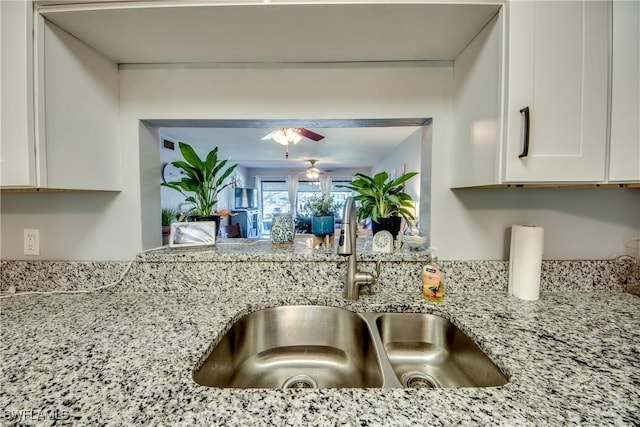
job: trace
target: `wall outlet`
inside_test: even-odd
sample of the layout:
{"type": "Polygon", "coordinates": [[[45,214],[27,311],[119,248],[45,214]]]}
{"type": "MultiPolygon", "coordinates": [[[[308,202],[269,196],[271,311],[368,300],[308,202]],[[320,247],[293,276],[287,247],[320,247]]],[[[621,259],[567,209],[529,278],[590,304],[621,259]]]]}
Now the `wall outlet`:
{"type": "Polygon", "coordinates": [[[40,246],[39,229],[24,229],[24,255],[40,255],[40,246]]]}

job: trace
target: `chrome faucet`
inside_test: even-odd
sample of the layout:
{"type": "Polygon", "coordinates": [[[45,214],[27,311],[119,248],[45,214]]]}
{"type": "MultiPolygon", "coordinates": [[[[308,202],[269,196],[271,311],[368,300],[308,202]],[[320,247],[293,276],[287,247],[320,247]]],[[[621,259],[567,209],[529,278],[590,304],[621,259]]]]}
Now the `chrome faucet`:
{"type": "Polygon", "coordinates": [[[344,207],[342,228],[340,232],[339,241],[337,251],[338,255],[348,256],[348,264],[345,279],[345,289],[344,298],[357,301],[359,293],[359,286],[362,284],[373,284],[378,278],[380,274],[380,260],[377,264],[377,276],[367,272],[360,272],[357,270],[356,249],[356,236],[357,224],[355,203],[354,198],[350,197],[346,199],[344,207]]]}

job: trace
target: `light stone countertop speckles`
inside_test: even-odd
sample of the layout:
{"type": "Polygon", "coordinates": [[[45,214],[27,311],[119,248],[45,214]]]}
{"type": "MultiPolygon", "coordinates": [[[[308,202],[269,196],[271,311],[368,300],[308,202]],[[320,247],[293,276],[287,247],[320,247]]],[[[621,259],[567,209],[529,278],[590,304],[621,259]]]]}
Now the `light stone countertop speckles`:
{"type": "MultiPolygon", "coordinates": [[[[207,247],[181,248],[171,248],[167,246],[143,252],[137,255],[137,259],[143,261],[169,262],[204,261],[345,261],[344,257],[337,254],[337,238],[334,245],[327,248],[322,247],[313,249],[311,243],[311,235],[296,236],[294,243],[286,244],[274,244],[268,239],[247,238],[233,239],[219,239],[215,245],[207,247]]],[[[428,251],[414,251],[402,250],[389,253],[372,252],[372,239],[369,237],[357,238],[357,248],[359,258],[365,260],[375,260],[381,258],[388,261],[427,261],[428,251]]]]}
{"type": "MultiPolygon", "coordinates": [[[[507,261],[442,261],[446,280],[445,302],[438,305],[421,300],[419,275],[426,253],[359,254],[361,268],[370,272],[379,258],[383,260],[380,282],[363,290],[357,302],[342,299],[345,259],[327,251],[314,251],[299,244],[279,247],[264,241],[251,246],[223,245],[203,250],[161,250],[140,254],[120,283],[104,292],[81,295],[18,296],[0,300],[0,391],[1,425],[51,423],[38,416],[56,411],[71,418],[58,420],[57,425],[312,425],[316,426],[409,425],[639,425],[640,414],[640,298],[620,292],[637,280],[639,265],[612,261],[543,261],[540,302],[525,302],[506,296],[507,261]],[[204,352],[241,316],[264,307],[297,304],[337,305],[354,311],[431,312],[451,320],[474,340],[511,379],[508,384],[500,388],[428,390],[372,389],[273,390],[216,389],[201,387],[191,380],[191,371],[204,352]],[[15,416],[22,411],[36,411],[24,413],[21,423],[15,416]]],[[[116,281],[130,263],[106,262],[1,261],[0,288],[16,287],[20,291],[92,289],[116,281]]]]}
{"type": "MultiPolygon", "coordinates": [[[[274,247],[268,242],[244,248],[248,252],[235,254],[219,247],[220,252],[209,249],[175,250],[165,249],[141,254],[133,261],[87,262],[55,261],[22,261],[0,260],[0,291],[7,291],[11,285],[19,291],[63,291],[95,289],[116,282],[131,264],[121,284],[109,291],[185,291],[190,292],[219,290],[239,280],[252,281],[255,286],[291,286],[294,292],[301,286],[325,290],[341,290],[347,258],[330,253],[291,246],[287,248],[274,247]]],[[[618,290],[638,291],[640,280],[640,264],[610,260],[542,260],[541,292],[566,291],[584,291],[588,292],[618,290]]],[[[471,261],[441,260],[448,292],[506,291],[508,278],[508,261],[471,261]]],[[[380,291],[404,293],[408,287],[419,286],[422,266],[427,262],[427,253],[406,253],[380,254],[368,252],[359,254],[359,266],[364,271],[374,271],[376,261],[382,261],[381,276],[373,291],[380,291]]]]}
{"type": "MultiPolygon", "coordinates": [[[[14,411],[34,409],[67,411],[70,419],[55,425],[199,425],[344,426],[477,425],[533,426],[640,425],[640,298],[620,292],[546,292],[538,302],[526,302],[509,297],[503,292],[445,294],[445,301],[438,305],[422,300],[418,291],[401,295],[383,292],[362,296],[357,302],[346,302],[338,292],[318,293],[302,287],[299,292],[238,288],[223,292],[136,292],[16,297],[0,300],[1,347],[0,404],[3,425],[17,424],[14,411]],[[409,390],[393,389],[250,390],[205,388],[192,381],[190,372],[204,351],[241,315],[262,308],[287,304],[316,304],[340,306],[356,311],[400,311],[433,312],[449,319],[479,343],[480,347],[511,377],[504,387],[479,389],[409,390]]],[[[23,418],[24,426],[37,423],[23,418]]]]}

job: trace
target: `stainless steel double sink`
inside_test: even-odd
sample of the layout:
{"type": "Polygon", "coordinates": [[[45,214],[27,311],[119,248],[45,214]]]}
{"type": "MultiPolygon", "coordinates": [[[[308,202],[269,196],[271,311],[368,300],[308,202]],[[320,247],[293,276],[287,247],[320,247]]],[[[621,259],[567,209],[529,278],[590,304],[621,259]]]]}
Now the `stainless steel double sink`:
{"type": "Polygon", "coordinates": [[[468,336],[446,319],[432,314],[410,313],[355,313],[342,308],[309,305],[305,306],[285,306],[263,309],[244,316],[235,322],[210,352],[202,357],[193,374],[193,378],[198,384],[211,387],[232,388],[427,388],[494,387],[506,384],[508,379],[468,336]]]}

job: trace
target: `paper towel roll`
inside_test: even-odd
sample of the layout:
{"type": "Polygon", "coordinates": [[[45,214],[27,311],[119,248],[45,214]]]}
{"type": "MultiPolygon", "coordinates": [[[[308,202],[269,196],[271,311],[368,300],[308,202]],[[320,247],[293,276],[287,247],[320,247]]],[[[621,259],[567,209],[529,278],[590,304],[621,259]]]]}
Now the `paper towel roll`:
{"type": "Polygon", "coordinates": [[[535,300],[539,299],[540,288],[541,266],[544,242],[544,228],[535,226],[523,225],[513,225],[511,233],[510,258],[508,288],[508,293],[518,298],[526,300],[535,300]]]}

